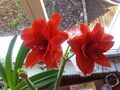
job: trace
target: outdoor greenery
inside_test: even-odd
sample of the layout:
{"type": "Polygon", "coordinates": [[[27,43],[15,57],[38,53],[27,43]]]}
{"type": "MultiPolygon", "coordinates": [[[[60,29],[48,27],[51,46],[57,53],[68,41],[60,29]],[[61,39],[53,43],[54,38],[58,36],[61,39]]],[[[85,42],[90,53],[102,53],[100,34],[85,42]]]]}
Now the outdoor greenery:
{"type": "Polygon", "coordinates": [[[21,23],[19,23],[22,18],[23,18],[23,14],[21,5],[20,4],[20,0],[15,0],[14,2],[14,6],[16,13],[14,17],[15,18],[10,18],[10,20],[8,22],[8,26],[14,28],[19,24],[21,23]]]}
{"type": "Polygon", "coordinates": [[[18,32],[16,31],[21,31],[19,30],[29,25],[30,22],[29,21],[26,16],[23,12],[23,10],[21,6],[20,0],[4,0],[0,1],[0,36],[7,36],[14,35],[18,32]],[[9,34],[6,34],[7,33],[9,34]]]}

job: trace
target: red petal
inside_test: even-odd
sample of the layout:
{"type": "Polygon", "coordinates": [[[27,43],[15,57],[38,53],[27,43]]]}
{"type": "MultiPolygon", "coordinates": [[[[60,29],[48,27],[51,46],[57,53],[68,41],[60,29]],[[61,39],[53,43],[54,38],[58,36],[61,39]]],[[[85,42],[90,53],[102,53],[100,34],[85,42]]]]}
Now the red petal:
{"type": "MultiPolygon", "coordinates": [[[[52,68],[56,68],[57,66],[57,61],[61,58],[62,54],[62,49],[63,48],[59,47],[58,48],[54,50],[49,48],[49,49],[43,59],[43,63],[47,65],[48,67],[52,68]]],[[[54,48],[54,47],[53,46],[53,48],[54,48]]]]}
{"type": "Polygon", "coordinates": [[[82,45],[87,43],[89,40],[88,36],[84,37],[80,36],[79,37],[75,37],[75,38],[69,40],[68,43],[71,47],[74,52],[79,51],[82,45]]]}
{"type": "Polygon", "coordinates": [[[85,76],[88,74],[89,74],[93,71],[94,67],[94,61],[93,60],[89,58],[89,59],[85,57],[80,53],[77,53],[76,55],[76,59],[77,65],[81,71],[82,71],[85,76]]]}
{"type": "Polygon", "coordinates": [[[62,50],[62,49],[63,48],[59,47],[53,52],[55,53],[54,57],[57,62],[61,57],[63,53],[62,50]]]}
{"type": "Polygon", "coordinates": [[[50,20],[48,23],[49,31],[50,38],[52,38],[59,33],[59,30],[55,27],[54,23],[50,20]]]}
{"type": "Polygon", "coordinates": [[[51,42],[55,49],[56,45],[57,46],[61,45],[64,41],[68,39],[68,34],[62,31],[61,30],[58,34],[51,39],[51,42]]]}
{"type": "Polygon", "coordinates": [[[111,67],[111,65],[108,58],[104,55],[102,54],[96,53],[96,57],[99,59],[95,59],[95,62],[103,66],[107,67],[111,67]]]}
{"type": "Polygon", "coordinates": [[[90,58],[88,59],[86,59],[85,62],[87,73],[87,74],[91,74],[93,72],[94,68],[94,61],[90,58]]]}
{"type": "Polygon", "coordinates": [[[62,16],[59,14],[55,13],[51,15],[53,16],[51,17],[53,24],[54,22],[54,27],[57,28],[59,26],[62,16]]]}
{"type": "Polygon", "coordinates": [[[28,55],[26,59],[25,65],[27,66],[25,67],[31,67],[38,63],[42,57],[41,55],[36,52],[37,51],[32,50],[28,55]]]}
{"type": "Polygon", "coordinates": [[[104,34],[104,28],[102,27],[101,26],[98,22],[94,28],[91,33],[92,39],[93,41],[97,41],[103,38],[104,34]]]}
{"type": "Polygon", "coordinates": [[[98,42],[98,44],[97,49],[100,50],[98,51],[102,53],[107,51],[111,48],[113,48],[111,47],[115,44],[114,43],[113,41],[100,41],[102,42],[98,42]]]}
{"type": "MultiPolygon", "coordinates": [[[[56,48],[53,52],[53,57],[54,59],[53,64],[55,61],[55,63],[59,61],[61,59],[63,52],[62,51],[62,47],[60,46],[58,46],[57,49],[56,48]]],[[[53,46],[53,48],[54,48],[54,47],[53,46]]]]}
{"type": "Polygon", "coordinates": [[[74,53],[75,52],[80,51],[80,47],[84,44],[84,39],[81,37],[78,37],[71,39],[68,41],[67,42],[71,47],[74,53]]]}
{"type": "Polygon", "coordinates": [[[49,37],[49,32],[47,28],[47,24],[45,20],[43,19],[36,19],[33,23],[32,25],[34,37],[37,39],[35,40],[40,40],[38,41],[43,40],[49,37]]]}
{"type": "Polygon", "coordinates": [[[87,72],[85,68],[84,58],[83,60],[84,57],[80,54],[76,54],[76,62],[78,67],[85,76],[87,75],[87,72]]]}
{"type": "Polygon", "coordinates": [[[31,27],[27,27],[29,28],[25,28],[22,32],[21,37],[27,47],[32,48],[35,42],[35,40],[33,36],[33,32],[31,27]]]}
{"type": "Polygon", "coordinates": [[[102,38],[106,41],[111,41],[113,38],[113,36],[108,34],[105,34],[104,38],[102,38]]]}
{"type": "Polygon", "coordinates": [[[58,32],[58,26],[60,23],[61,19],[61,15],[59,14],[53,14],[51,18],[48,23],[49,31],[50,38],[54,37],[57,33],[58,35],[59,30],[58,32]]]}
{"type": "Polygon", "coordinates": [[[90,31],[89,27],[88,26],[84,24],[80,24],[80,30],[82,33],[82,34],[86,36],[90,31]]]}
{"type": "Polygon", "coordinates": [[[42,62],[43,60],[43,63],[49,67],[52,67],[52,64],[56,64],[54,63],[56,62],[52,63],[51,64],[53,56],[53,51],[51,45],[49,44],[46,52],[44,56],[42,62]]]}

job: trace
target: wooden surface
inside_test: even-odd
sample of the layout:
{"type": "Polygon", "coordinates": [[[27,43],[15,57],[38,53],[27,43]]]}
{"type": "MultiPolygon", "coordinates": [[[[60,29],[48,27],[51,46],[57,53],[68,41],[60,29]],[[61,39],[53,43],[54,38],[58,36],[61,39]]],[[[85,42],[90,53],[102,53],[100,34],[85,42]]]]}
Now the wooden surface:
{"type": "Polygon", "coordinates": [[[43,0],[34,0],[36,1],[32,0],[21,0],[21,4],[23,9],[25,13],[29,18],[31,22],[35,19],[38,18],[46,18],[44,19],[48,20],[47,13],[46,15],[46,10],[44,6],[43,0]]]}

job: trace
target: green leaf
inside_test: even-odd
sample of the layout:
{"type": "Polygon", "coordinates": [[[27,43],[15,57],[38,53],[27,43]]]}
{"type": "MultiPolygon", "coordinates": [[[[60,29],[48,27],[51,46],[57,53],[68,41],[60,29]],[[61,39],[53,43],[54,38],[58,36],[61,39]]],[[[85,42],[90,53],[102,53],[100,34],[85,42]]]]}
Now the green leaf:
{"type": "Polygon", "coordinates": [[[13,81],[16,86],[18,82],[18,75],[17,70],[22,67],[23,64],[27,54],[28,54],[28,53],[30,49],[25,47],[24,44],[23,42],[19,50],[17,55],[14,69],[13,74],[13,81]]]}
{"type": "MultiPolygon", "coordinates": [[[[54,82],[55,82],[57,76],[58,70],[48,70],[50,71],[46,71],[35,75],[31,77],[30,78],[30,79],[37,88],[41,88],[54,82]]],[[[26,81],[24,81],[20,82],[16,87],[15,90],[30,90],[30,89],[26,83],[24,82],[26,81]]]]}
{"type": "MultiPolygon", "coordinates": [[[[55,74],[51,75],[50,75],[43,79],[39,79],[35,81],[33,81],[33,83],[35,86],[35,87],[39,88],[39,89],[44,87],[54,82],[55,82],[57,75],[55,74]]],[[[23,86],[20,90],[30,90],[30,86],[29,88],[28,85],[23,86]]]]}
{"type": "Polygon", "coordinates": [[[0,61],[0,75],[4,82],[7,83],[6,72],[5,74],[5,69],[0,61]]]}
{"type": "Polygon", "coordinates": [[[8,85],[12,90],[13,86],[13,79],[12,66],[12,54],[13,48],[17,38],[17,34],[16,36],[14,36],[10,43],[6,57],[5,62],[5,66],[6,74],[8,82],[9,85],[8,85]]]}
{"type": "Polygon", "coordinates": [[[51,83],[48,87],[48,90],[53,90],[54,88],[55,82],[51,83]]]}

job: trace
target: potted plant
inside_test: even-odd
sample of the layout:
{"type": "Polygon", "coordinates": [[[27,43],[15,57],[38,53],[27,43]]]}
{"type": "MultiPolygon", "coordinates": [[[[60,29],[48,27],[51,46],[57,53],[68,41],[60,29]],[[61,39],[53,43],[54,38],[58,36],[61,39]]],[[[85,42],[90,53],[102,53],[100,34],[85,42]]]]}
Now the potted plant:
{"type": "Polygon", "coordinates": [[[76,56],[76,62],[79,69],[80,69],[84,76],[86,76],[89,74],[91,74],[94,68],[95,63],[97,63],[103,66],[110,67],[110,63],[108,59],[103,53],[110,49],[113,45],[115,43],[111,40],[114,38],[110,35],[105,33],[103,28],[98,22],[92,31],[90,30],[88,26],[84,24],[80,24],[80,26],[75,28],[73,28],[67,31],[62,31],[58,28],[61,18],[62,18],[60,14],[56,13],[54,13],[51,17],[51,18],[48,22],[43,19],[36,19],[32,24],[32,26],[28,27],[23,30],[21,34],[21,38],[23,42],[19,50],[13,67],[12,58],[12,53],[17,36],[14,37],[11,41],[5,60],[5,64],[4,66],[1,62],[0,65],[0,75],[5,84],[4,89],[5,90],[11,89],[12,90],[36,90],[40,89],[44,87],[48,88],[48,90],[57,90],[59,89],[61,80],[66,63],[71,57],[76,56]],[[44,64],[49,68],[51,68],[46,71],[42,72],[30,77],[21,69],[24,63],[27,68],[29,67],[32,69],[33,66],[40,62],[44,64]],[[66,41],[67,41],[69,47],[65,50],[64,54],[61,45],[61,44],[66,41]],[[58,67],[58,62],[60,62],[60,64],[58,67]]]}

